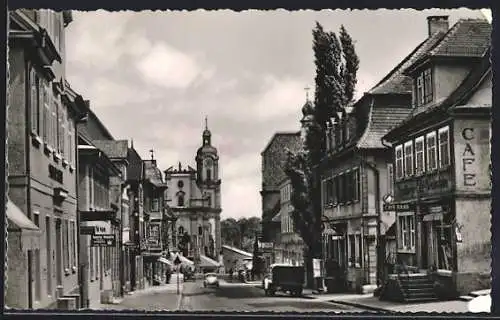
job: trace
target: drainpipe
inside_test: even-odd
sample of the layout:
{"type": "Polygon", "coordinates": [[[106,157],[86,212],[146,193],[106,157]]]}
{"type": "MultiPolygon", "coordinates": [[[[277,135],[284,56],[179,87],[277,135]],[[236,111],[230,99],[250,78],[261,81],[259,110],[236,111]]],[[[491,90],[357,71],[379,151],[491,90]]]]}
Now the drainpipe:
{"type": "MultiPolygon", "coordinates": [[[[31,112],[30,111],[32,106],[31,95],[31,90],[30,86],[31,80],[30,75],[31,77],[30,67],[31,69],[32,64],[25,63],[25,66],[29,65],[25,70],[25,79],[29,79],[25,83],[25,100],[29,102],[29,108],[25,103],[25,116],[28,121],[25,121],[25,142],[26,146],[25,159],[27,182],[26,207],[29,218],[33,221],[33,214],[31,206],[31,168],[30,164],[31,138],[31,134],[30,134],[32,126],[31,112]]],[[[31,248],[30,247],[27,253],[28,267],[28,308],[33,308],[33,285],[32,262],[33,257],[31,248]]],[[[43,143],[39,146],[43,149],[44,148],[43,143]]],[[[8,155],[8,149],[6,153],[8,155]]]]}
{"type": "Polygon", "coordinates": [[[380,260],[381,256],[380,237],[381,236],[380,229],[381,222],[380,201],[380,173],[375,164],[372,163],[366,160],[362,157],[358,155],[358,159],[365,165],[373,171],[375,178],[375,200],[377,220],[377,225],[376,229],[377,235],[377,243],[376,247],[377,257],[377,264],[376,268],[377,268],[376,274],[377,274],[376,278],[377,286],[381,285],[380,284],[380,260]]]}

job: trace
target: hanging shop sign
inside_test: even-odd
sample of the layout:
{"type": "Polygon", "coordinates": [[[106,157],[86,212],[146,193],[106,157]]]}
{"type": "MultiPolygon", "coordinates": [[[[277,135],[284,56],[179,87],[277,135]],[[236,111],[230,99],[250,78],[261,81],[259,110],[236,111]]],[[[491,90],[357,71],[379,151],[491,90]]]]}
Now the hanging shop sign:
{"type": "Polygon", "coordinates": [[[415,209],[415,204],[411,203],[402,204],[386,203],[388,204],[383,204],[383,211],[400,211],[398,212],[414,211],[415,209]]]}
{"type": "Polygon", "coordinates": [[[92,234],[91,237],[91,247],[112,247],[116,246],[116,235],[114,234],[92,234]]]}

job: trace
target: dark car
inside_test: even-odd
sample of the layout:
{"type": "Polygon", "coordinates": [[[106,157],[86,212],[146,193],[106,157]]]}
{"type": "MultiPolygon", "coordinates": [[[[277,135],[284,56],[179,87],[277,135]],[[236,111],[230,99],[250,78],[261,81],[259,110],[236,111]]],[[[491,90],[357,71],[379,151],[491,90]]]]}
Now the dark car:
{"type": "Polygon", "coordinates": [[[294,296],[301,296],[302,294],[305,276],[304,271],[304,267],[300,266],[284,265],[276,264],[278,265],[271,265],[270,276],[264,278],[263,285],[266,295],[270,296],[274,295],[278,291],[287,293],[288,292],[294,296]]]}

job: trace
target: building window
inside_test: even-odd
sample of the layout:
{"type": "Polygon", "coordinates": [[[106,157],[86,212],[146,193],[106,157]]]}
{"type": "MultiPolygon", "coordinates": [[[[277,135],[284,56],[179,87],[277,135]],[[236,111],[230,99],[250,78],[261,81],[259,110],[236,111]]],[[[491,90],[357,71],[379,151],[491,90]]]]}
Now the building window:
{"type": "Polygon", "coordinates": [[[69,228],[69,224],[68,220],[64,220],[63,227],[64,228],[63,233],[63,240],[64,260],[64,264],[65,272],[69,274],[70,262],[70,253],[69,228]]]}
{"type": "Polygon", "coordinates": [[[418,137],[415,141],[415,173],[418,175],[424,172],[425,171],[424,152],[424,137],[418,137]]]}
{"type": "Polygon", "coordinates": [[[178,188],[183,188],[184,184],[185,183],[181,180],[179,180],[177,184],[178,188]]]}
{"type": "Polygon", "coordinates": [[[151,199],[151,211],[155,212],[159,211],[159,199],[155,198],[153,199],[151,199]]]}
{"type": "Polygon", "coordinates": [[[398,237],[398,249],[406,251],[415,251],[415,218],[412,212],[405,214],[400,214],[398,217],[398,226],[399,230],[398,237]]]}
{"type": "Polygon", "coordinates": [[[57,99],[55,95],[53,93],[50,106],[51,112],[51,119],[50,117],[51,124],[50,129],[51,127],[50,137],[51,135],[51,145],[53,146],[54,150],[54,151],[58,151],[59,147],[58,145],[57,128],[57,107],[58,107],[57,103],[57,99]]]}
{"type": "Polygon", "coordinates": [[[51,100],[49,95],[50,93],[48,86],[48,84],[44,80],[43,87],[43,112],[42,116],[43,128],[43,133],[42,137],[45,143],[49,144],[50,145],[52,141],[51,140],[50,132],[51,128],[50,113],[51,113],[50,106],[50,102],[51,100]]]}
{"type": "Polygon", "coordinates": [[[422,105],[424,102],[424,87],[423,74],[421,74],[417,77],[416,82],[416,97],[417,105],[422,105]]]}
{"type": "Polygon", "coordinates": [[[212,205],[212,199],[211,195],[208,195],[207,197],[207,201],[208,207],[211,207],[212,205]]]}
{"type": "Polygon", "coordinates": [[[424,72],[424,103],[427,103],[432,101],[433,97],[432,76],[431,69],[426,69],[424,72]]]}
{"type": "Polygon", "coordinates": [[[356,267],[357,267],[361,268],[363,265],[362,260],[363,254],[363,250],[362,248],[363,244],[361,234],[357,234],[356,236],[357,246],[356,263],[356,267]]]}
{"type": "Polygon", "coordinates": [[[77,248],[76,244],[77,238],[76,225],[75,221],[71,221],[71,227],[72,231],[71,235],[72,249],[72,266],[75,267],[77,266],[77,248]]]}
{"type": "Polygon", "coordinates": [[[355,169],[352,171],[353,187],[353,200],[355,201],[359,201],[360,199],[360,184],[361,186],[360,179],[360,173],[359,169],[355,169]]]}
{"type": "Polygon", "coordinates": [[[39,120],[40,115],[39,92],[39,80],[35,69],[31,67],[30,74],[30,91],[31,93],[30,97],[31,117],[31,128],[33,133],[40,136],[40,127],[39,120]]]}
{"type": "Polygon", "coordinates": [[[438,133],[439,145],[439,164],[441,168],[443,168],[449,166],[450,162],[449,138],[449,128],[447,125],[446,127],[439,129],[438,133]]]}
{"type": "Polygon", "coordinates": [[[206,177],[207,181],[210,181],[212,179],[211,170],[209,167],[207,170],[206,168],[206,177]]]}
{"type": "Polygon", "coordinates": [[[432,82],[432,74],[431,69],[427,69],[419,75],[416,79],[415,89],[416,95],[416,105],[419,106],[432,101],[433,97],[432,82]]]}
{"type": "Polygon", "coordinates": [[[326,196],[325,201],[326,199],[326,204],[331,205],[329,204],[333,204],[334,199],[333,194],[334,190],[333,185],[333,179],[331,178],[325,181],[326,196]]]}
{"type": "Polygon", "coordinates": [[[388,193],[392,195],[393,195],[394,191],[394,177],[393,168],[393,164],[387,164],[387,176],[388,182],[387,180],[388,189],[388,193]]]}
{"type": "Polygon", "coordinates": [[[399,179],[403,178],[403,147],[402,145],[398,145],[395,149],[395,155],[396,175],[396,179],[399,179]]]}
{"type": "Polygon", "coordinates": [[[350,255],[349,262],[349,266],[354,267],[356,262],[356,252],[355,235],[352,234],[348,236],[349,244],[349,257],[350,255]]]}
{"type": "Polygon", "coordinates": [[[426,138],[427,152],[427,170],[429,171],[433,170],[437,168],[437,164],[436,145],[436,132],[432,132],[428,134],[427,134],[426,138]]]}
{"type": "Polygon", "coordinates": [[[184,205],[184,195],[180,194],[182,195],[178,195],[178,199],[177,199],[178,204],[176,204],[180,207],[183,207],[184,205]]]}
{"type": "Polygon", "coordinates": [[[408,177],[413,175],[413,146],[412,141],[411,141],[404,143],[404,148],[405,168],[405,175],[408,177]]]}

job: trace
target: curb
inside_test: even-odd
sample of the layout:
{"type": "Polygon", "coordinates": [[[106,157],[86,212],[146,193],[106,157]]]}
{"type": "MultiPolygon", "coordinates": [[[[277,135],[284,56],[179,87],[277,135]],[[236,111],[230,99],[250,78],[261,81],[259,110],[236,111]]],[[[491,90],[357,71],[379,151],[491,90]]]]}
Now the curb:
{"type": "Polygon", "coordinates": [[[350,306],[358,308],[365,309],[371,311],[387,313],[394,313],[394,311],[387,309],[379,307],[375,307],[359,303],[343,301],[333,300],[328,300],[327,302],[350,306]]]}

